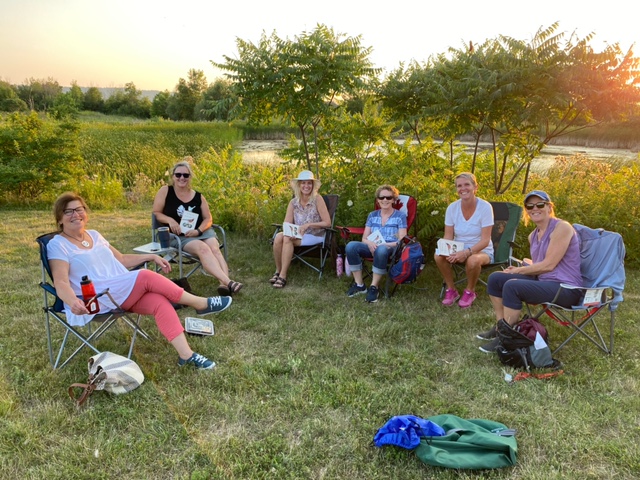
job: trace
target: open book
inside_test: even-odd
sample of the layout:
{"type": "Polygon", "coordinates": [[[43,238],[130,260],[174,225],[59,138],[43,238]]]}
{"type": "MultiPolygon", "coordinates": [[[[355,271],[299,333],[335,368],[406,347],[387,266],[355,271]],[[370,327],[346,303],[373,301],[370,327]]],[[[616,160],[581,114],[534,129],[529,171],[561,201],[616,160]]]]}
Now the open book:
{"type": "Polygon", "coordinates": [[[372,242],[377,246],[382,244],[385,243],[385,240],[380,231],[381,230],[376,230],[367,237],[368,240],[372,242]]]}
{"type": "Polygon", "coordinates": [[[182,215],[180,223],[181,234],[185,234],[189,231],[194,230],[198,219],[199,215],[193,212],[185,210],[182,215]]]}
{"type": "Polygon", "coordinates": [[[443,256],[449,256],[463,250],[464,248],[464,243],[462,242],[451,240],[447,240],[440,238],[437,243],[437,254],[443,256]]]}
{"type": "Polygon", "coordinates": [[[303,238],[302,234],[299,231],[299,226],[295,224],[287,222],[284,222],[282,226],[283,230],[283,234],[286,236],[301,239],[303,238]]]}

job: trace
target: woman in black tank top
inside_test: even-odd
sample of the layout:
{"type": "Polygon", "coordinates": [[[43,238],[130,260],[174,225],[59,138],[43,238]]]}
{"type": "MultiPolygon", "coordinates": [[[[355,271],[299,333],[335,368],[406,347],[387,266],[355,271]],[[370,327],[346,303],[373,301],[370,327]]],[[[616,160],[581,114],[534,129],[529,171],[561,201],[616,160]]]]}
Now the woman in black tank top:
{"type": "Polygon", "coordinates": [[[216,278],[220,283],[218,290],[219,295],[231,295],[240,291],[244,284],[233,280],[229,276],[229,269],[220,247],[214,231],[211,227],[212,223],[212,216],[207,202],[204,196],[191,188],[191,180],[193,176],[190,163],[194,160],[190,157],[186,157],[172,167],[172,185],[161,187],[154,200],[153,211],[158,221],[169,226],[172,233],[180,236],[183,250],[198,257],[205,271],[216,278]]]}

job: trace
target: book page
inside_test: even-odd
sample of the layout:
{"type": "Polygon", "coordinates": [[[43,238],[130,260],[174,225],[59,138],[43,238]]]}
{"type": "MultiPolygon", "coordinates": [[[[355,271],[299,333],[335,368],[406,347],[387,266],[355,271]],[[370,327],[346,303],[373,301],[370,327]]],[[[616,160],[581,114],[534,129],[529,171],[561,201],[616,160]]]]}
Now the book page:
{"type": "Polygon", "coordinates": [[[287,222],[283,222],[283,233],[285,236],[292,237],[300,239],[302,239],[302,235],[299,231],[299,226],[295,224],[287,222]]]}
{"type": "Polygon", "coordinates": [[[602,294],[605,288],[598,288],[594,289],[586,289],[583,300],[583,306],[595,306],[601,303],[602,294]]]}
{"type": "Polygon", "coordinates": [[[449,256],[463,250],[464,248],[464,243],[452,240],[439,239],[437,243],[437,251],[438,255],[449,256]]]}
{"type": "Polygon", "coordinates": [[[382,236],[381,231],[377,230],[371,234],[366,238],[370,241],[378,245],[385,243],[385,240],[382,236]]]}
{"type": "Polygon", "coordinates": [[[185,234],[189,231],[194,230],[198,219],[199,215],[193,212],[189,211],[184,211],[181,218],[180,225],[181,233],[185,234]]]}

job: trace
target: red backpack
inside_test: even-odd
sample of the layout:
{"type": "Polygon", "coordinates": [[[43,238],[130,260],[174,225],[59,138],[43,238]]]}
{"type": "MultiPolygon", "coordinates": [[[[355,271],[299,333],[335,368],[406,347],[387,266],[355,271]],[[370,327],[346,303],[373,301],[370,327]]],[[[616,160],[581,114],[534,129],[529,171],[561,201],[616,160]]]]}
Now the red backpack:
{"type": "Polygon", "coordinates": [[[404,284],[414,282],[419,274],[424,269],[424,254],[420,243],[414,238],[405,237],[405,241],[399,246],[395,256],[395,261],[389,271],[389,276],[396,284],[404,284]]]}

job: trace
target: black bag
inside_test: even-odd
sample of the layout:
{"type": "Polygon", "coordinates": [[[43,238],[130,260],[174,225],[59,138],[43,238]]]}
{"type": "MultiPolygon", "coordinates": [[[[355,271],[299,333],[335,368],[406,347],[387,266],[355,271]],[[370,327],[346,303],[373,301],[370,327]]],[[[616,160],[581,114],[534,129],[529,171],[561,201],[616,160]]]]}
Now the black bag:
{"type": "Polygon", "coordinates": [[[536,320],[531,318],[528,318],[511,327],[505,320],[500,320],[497,325],[497,331],[500,344],[496,351],[501,362],[505,365],[517,368],[523,368],[527,370],[531,368],[547,368],[556,366],[557,362],[552,358],[550,349],[547,343],[548,339],[547,332],[544,326],[536,320]],[[539,334],[537,349],[536,347],[536,338],[539,334]]]}

